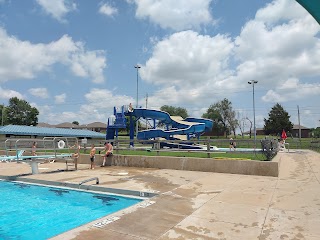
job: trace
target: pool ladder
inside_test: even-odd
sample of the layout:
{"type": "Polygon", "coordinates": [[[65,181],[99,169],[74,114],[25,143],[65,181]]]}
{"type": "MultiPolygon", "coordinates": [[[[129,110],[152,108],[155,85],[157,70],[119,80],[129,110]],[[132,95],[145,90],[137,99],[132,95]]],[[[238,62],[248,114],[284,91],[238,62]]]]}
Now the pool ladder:
{"type": "Polygon", "coordinates": [[[96,180],[96,184],[99,184],[99,178],[98,177],[94,177],[89,179],[84,180],[79,183],[79,187],[83,184],[91,181],[96,180]]]}

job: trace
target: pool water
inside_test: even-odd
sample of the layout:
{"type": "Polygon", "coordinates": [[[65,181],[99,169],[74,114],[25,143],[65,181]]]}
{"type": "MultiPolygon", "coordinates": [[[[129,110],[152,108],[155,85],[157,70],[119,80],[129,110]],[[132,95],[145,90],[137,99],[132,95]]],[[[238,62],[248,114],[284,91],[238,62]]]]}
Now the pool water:
{"type": "Polygon", "coordinates": [[[130,206],[142,201],[141,199],[128,198],[114,195],[99,194],[59,188],[47,187],[33,185],[15,182],[0,181],[0,239],[46,239],[80,226],[87,223],[130,206]]]}

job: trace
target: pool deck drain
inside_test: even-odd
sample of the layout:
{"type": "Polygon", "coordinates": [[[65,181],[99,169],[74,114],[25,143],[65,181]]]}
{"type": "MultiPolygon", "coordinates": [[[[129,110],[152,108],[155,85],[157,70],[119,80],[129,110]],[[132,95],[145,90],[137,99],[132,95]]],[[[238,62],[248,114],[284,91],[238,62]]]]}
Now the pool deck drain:
{"type": "MultiPolygon", "coordinates": [[[[279,153],[277,157],[279,162],[279,177],[274,177],[233,174],[162,169],[122,167],[107,167],[90,170],[88,165],[80,163],[78,171],[57,171],[64,168],[64,163],[41,164],[40,174],[31,175],[29,164],[5,163],[0,163],[0,175],[15,179],[32,182],[40,181],[57,182],[61,184],[78,184],[87,178],[98,177],[100,181],[99,187],[110,189],[120,189],[125,192],[133,191],[137,193],[144,192],[153,193],[154,197],[147,199],[141,206],[137,205],[105,217],[55,237],[53,239],[140,239],[247,239],[306,239],[315,240],[320,238],[320,154],[310,151],[297,151],[293,153],[279,153]],[[125,172],[129,174],[117,174],[125,172]]],[[[84,184],[94,186],[94,182],[84,184]]]]}

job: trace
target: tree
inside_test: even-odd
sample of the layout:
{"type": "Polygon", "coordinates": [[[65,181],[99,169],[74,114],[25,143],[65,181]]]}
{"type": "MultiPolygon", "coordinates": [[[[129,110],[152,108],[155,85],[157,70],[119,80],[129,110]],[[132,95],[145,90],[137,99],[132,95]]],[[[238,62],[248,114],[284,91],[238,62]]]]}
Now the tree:
{"type": "Polygon", "coordinates": [[[240,115],[239,111],[237,115],[238,127],[240,130],[242,138],[244,138],[244,132],[246,124],[246,118],[240,116],[240,115]]]}
{"type": "Polygon", "coordinates": [[[188,114],[186,109],[185,108],[169,106],[167,105],[165,105],[161,107],[160,110],[166,112],[172,116],[181,116],[183,119],[188,117],[188,114]]]}
{"type": "Polygon", "coordinates": [[[6,108],[4,105],[0,105],[0,112],[1,116],[0,121],[1,121],[1,125],[5,125],[9,124],[7,123],[6,108]]]}
{"type": "Polygon", "coordinates": [[[72,124],[77,125],[79,125],[79,122],[77,121],[73,121],[72,124]]]}
{"type": "MultiPolygon", "coordinates": [[[[214,121],[217,128],[226,132],[226,135],[230,133],[232,131],[236,136],[236,128],[238,124],[238,120],[236,118],[236,114],[234,110],[232,108],[232,103],[226,98],[210,106],[205,114],[203,114],[203,117],[211,119],[214,121]]],[[[213,126],[214,130],[215,126],[213,126]]]]}
{"type": "Polygon", "coordinates": [[[222,120],[222,118],[219,111],[216,109],[214,105],[212,105],[206,110],[208,111],[201,116],[204,118],[205,118],[213,120],[214,124],[213,125],[212,132],[217,135],[220,136],[220,134],[224,134],[226,130],[225,126],[222,120]]]}
{"type": "Polygon", "coordinates": [[[285,130],[286,132],[291,131],[293,127],[293,123],[290,121],[290,117],[289,115],[279,103],[277,103],[271,110],[269,113],[269,117],[268,119],[264,119],[265,124],[264,127],[264,131],[266,135],[272,134],[273,135],[279,135],[281,136],[282,131],[285,130]]]}
{"type": "Polygon", "coordinates": [[[320,127],[315,128],[311,129],[312,134],[314,138],[320,138],[320,127]]]}
{"type": "Polygon", "coordinates": [[[36,126],[38,123],[38,118],[39,112],[35,107],[31,107],[31,106],[27,101],[18,99],[17,97],[14,97],[9,99],[9,105],[6,109],[6,113],[7,119],[8,124],[19,125],[25,125],[29,126],[31,125],[36,126]]]}
{"type": "Polygon", "coordinates": [[[249,135],[251,139],[252,135],[252,128],[253,124],[251,120],[247,117],[246,116],[246,120],[248,120],[250,124],[250,129],[249,127],[250,131],[249,129],[249,135]]]}

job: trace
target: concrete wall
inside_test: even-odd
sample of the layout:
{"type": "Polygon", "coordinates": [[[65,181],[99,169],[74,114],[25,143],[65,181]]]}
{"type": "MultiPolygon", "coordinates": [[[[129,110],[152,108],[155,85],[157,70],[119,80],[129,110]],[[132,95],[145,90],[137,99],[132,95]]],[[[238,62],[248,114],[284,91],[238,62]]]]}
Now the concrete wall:
{"type": "MultiPolygon", "coordinates": [[[[119,166],[149,168],[168,169],[180,170],[197,171],[210,172],[225,173],[240,174],[251,175],[270,176],[277,177],[279,172],[279,165],[278,161],[264,161],[242,160],[217,160],[209,158],[198,158],[178,157],[156,156],[113,155],[112,158],[108,158],[107,165],[119,166]]],[[[79,164],[83,163],[90,164],[89,155],[84,155],[82,154],[79,160],[79,164]]],[[[95,165],[98,166],[102,164],[102,158],[100,155],[96,155],[95,165]]]]}

